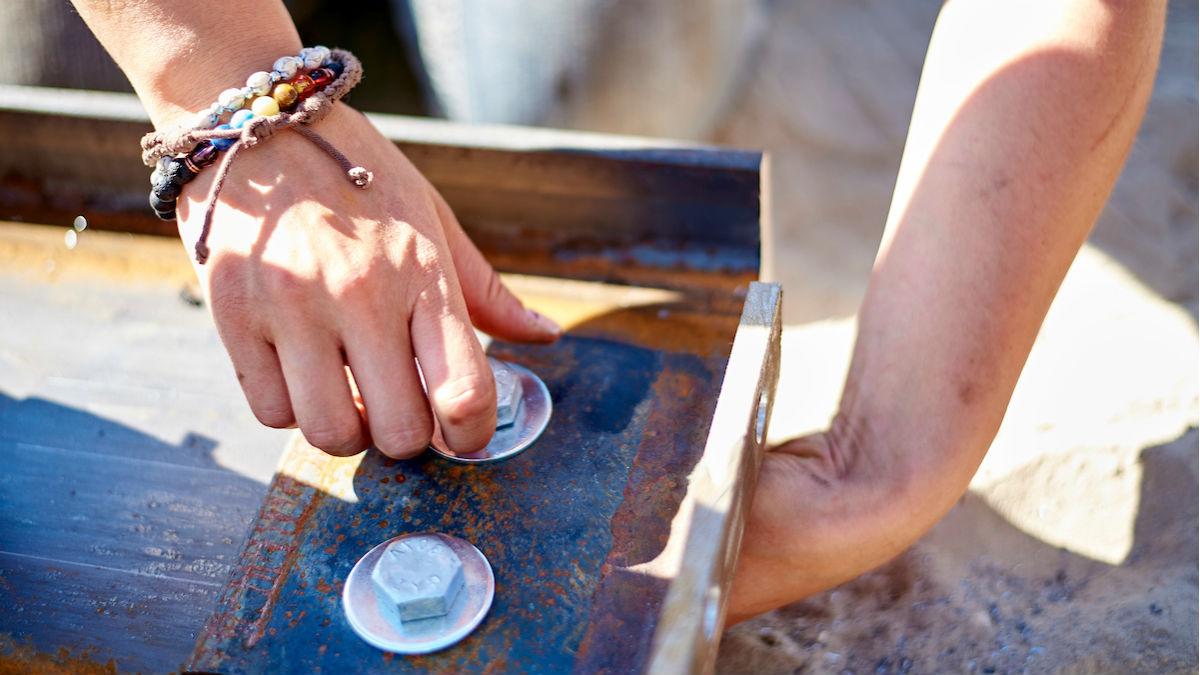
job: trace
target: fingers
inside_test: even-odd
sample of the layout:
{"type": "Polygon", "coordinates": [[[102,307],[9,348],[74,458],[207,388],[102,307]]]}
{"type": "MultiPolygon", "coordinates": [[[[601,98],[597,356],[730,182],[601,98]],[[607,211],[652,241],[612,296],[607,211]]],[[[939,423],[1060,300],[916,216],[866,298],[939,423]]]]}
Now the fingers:
{"type": "Polygon", "coordinates": [[[368,445],[361,418],[354,404],[339,345],[331,336],[317,332],[307,333],[296,331],[280,338],[276,346],[295,417],[307,441],[312,445],[336,456],[349,456],[362,450],[368,445]]]}
{"type": "Polygon", "coordinates": [[[485,447],[496,429],[496,399],[492,373],[479,343],[466,319],[466,313],[462,297],[450,281],[444,277],[428,286],[418,297],[410,324],[413,348],[420,363],[430,402],[447,449],[456,453],[474,452],[485,447]]]}
{"type": "Polygon", "coordinates": [[[247,401],[255,417],[264,425],[275,428],[288,428],[296,426],[287,388],[276,351],[266,339],[241,293],[235,291],[237,284],[222,283],[225,278],[217,274],[225,271],[219,262],[210,278],[206,294],[219,335],[226,348],[247,401]]]}
{"type": "Polygon", "coordinates": [[[376,448],[389,457],[403,459],[415,456],[428,447],[433,430],[432,414],[421,386],[413,355],[407,340],[396,336],[399,331],[381,330],[363,330],[348,334],[346,347],[347,357],[365,409],[371,438],[376,448]]]}
{"type": "Polygon", "coordinates": [[[522,302],[509,291],[495,271],[465,234],[453,213],[443,199],[435,193],[434,198],[456,269],[461,290],[472,323],[481,330],[495,337],[516,342],[552,342],[562,335],[562,329],[549,318],[523,306],[522,302]]]}
{"type": "Polygon", "coordinates": [[[275,349],[261,337],[248,332],[238,333],[225,337],[229,330],[221,330],[221,334],[250,408],[257,419],[266,426],[279,429],[296,427],[296,421],[292,408],[287,387],[275,349]]]}

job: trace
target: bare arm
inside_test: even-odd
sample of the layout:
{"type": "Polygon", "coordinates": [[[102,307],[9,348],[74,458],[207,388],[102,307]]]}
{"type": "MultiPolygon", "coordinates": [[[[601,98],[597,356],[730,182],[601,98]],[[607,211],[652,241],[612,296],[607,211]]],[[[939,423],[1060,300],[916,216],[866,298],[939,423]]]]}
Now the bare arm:
{"type": "Polygon", "coordinates": [[[1138,128],[1154,81],[1166,3],[1086,0],[992,2],[951,0],[942,10],[931,41],[885,233],[859,317],[859,334],[839,412],[827,433],[791,441],[767,454],[731,599],[730,618],[735,622],[841,583],[898,555],[943,516],[965,491],[993,439],[1050,302],[1106,200],[1138,128]]]}
{"type": "Polygon", "coordinates": [[[207,0],[203,2],[175,2],[159,0],[72,0],[79,13],[129,79],[157,126],[186,119],[188,114],[206,107],[222,89],[241,85],[245,77],[254,71],[267,69],[280,56],[296,53],[303,46],[285,6],[278,0],[207,0]]]}
{"type": "MultiPolygon", "coordinates": [[[[216,208],[208,264],[196,267],[217,327],[254,414],[272,427],[299,426],[311,444],[335,454],[353,454],[372,444],[391,457],[409,457],[426,449],[438,422],[441,440],[451,451],[470,452],[486,444],[495,429],[495,398],[491,372],[470,324],[509,340],[551,341],[559,329],[546,319],[523,308],[467,238],[445,202],[405,157],[358,113],[340,103],[316,128],[352,160],[376,173],[370,191],[351,191],[339,169],[298,134],[281,133],[240,157],[216,208]],[[348,366],[361,398],[361,409],[344,370],[348,366]]],[[[226,88],[240,86],[254,71],[269,70],[278,57],[297,54],[302,45],[290,18],[279,0],[74,0],[77,9],[128,76],[157,126],[188,120],[226,88]]],[[[178,204],[180,235],[191,246],[199,235],[201,212],[214,173],[208,170],[186,186],[178,204]]]]}

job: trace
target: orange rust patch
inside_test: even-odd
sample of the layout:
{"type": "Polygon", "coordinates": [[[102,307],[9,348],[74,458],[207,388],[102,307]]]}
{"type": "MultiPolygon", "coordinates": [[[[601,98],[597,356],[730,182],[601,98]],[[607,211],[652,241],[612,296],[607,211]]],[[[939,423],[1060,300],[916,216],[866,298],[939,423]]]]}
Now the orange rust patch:
{"type": "Polygon", "coordinates": [[[30,644],[19,644],[6,632],[0,635],[0,675],[57,675],[61,674],[96,675],[108,675],[118,673],[115,659],[100,662],[93,654],[93,650],[82,650],[74,654],[68,649],[61,647],[53,654],[41,652],[30,644]]]}

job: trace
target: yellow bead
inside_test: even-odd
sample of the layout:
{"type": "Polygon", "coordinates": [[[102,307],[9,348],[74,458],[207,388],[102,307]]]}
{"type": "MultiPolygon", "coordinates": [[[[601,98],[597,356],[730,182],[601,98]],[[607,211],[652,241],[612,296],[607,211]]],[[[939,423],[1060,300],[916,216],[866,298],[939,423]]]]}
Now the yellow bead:
{"type": "Polygon", "coordinates": [[[286,109],[292,106],[298,99],[298,92],[291,84],[281,83],[276,85],[272,91],[272,96],[281,109],[286,109]]]}
{"type": "Polygon", "coordinates": [[[258,96],[252,103],[251,109],[254,114],[258,116],[267,117],[279,114],[280,110],[279,105],[275,99],[269,96],[258,96]]]}

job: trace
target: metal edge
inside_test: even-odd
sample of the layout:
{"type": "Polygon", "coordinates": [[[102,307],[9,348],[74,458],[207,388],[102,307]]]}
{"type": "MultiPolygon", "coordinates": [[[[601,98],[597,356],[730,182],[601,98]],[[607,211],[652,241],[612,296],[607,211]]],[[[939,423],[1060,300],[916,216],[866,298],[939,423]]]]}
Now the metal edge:
{"type": "Polygon", "coordinates": [[[714,667],[732,579],[736,564],[747,513],[762,460],[779,371],[782,286],[757,282],[750,286],[702,458],[689,477],[689,489],[672,529],[685,537],[679,572],[669,585],[645,672],[660,674],[712,673],[714,667]]]}

